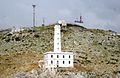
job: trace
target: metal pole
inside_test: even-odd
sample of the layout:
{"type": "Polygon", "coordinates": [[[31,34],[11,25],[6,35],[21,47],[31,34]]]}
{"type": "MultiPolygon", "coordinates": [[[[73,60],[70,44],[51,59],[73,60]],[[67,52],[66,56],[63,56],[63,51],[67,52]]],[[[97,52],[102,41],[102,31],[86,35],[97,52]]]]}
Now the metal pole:
{"type": "Polygon", "coordinates": [[[35,9],[36,5],[32,5],[33,7],[33,25],[35,28],[35,9]]]}
{"type": "Polygon", "coordinates": [[[45,26],[45,19],[43,17],[43,21],[42,26],[45,26]]]}

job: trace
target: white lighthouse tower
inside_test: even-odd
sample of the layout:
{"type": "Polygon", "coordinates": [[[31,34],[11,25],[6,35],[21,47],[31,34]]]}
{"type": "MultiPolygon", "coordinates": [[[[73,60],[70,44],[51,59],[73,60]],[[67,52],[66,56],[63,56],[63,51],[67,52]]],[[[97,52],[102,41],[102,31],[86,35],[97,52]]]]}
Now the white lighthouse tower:
{"type": "Polygon", "coordinates": [[[73,63],[74,57],[73,52],[62,52],[61,49],[61,26],[58,24],[57,23],[54,27],[54,51],[52,52],[46,52],[44,55],[44,64],[45,68],[51,68],[66,67],[73,67],[73,63]]]}
{"type": "Polygon", "coordinates": [[[61,52],[61,31],[60,33],[61,29],[61,28],[59,24],[56,24],[54,27],[54,52],[61,52]]]}

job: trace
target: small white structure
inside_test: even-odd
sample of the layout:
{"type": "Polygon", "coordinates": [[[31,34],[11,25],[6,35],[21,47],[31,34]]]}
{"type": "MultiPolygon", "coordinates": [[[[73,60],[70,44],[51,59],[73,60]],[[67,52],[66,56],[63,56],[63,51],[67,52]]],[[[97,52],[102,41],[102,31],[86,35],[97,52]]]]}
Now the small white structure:
{"type": "Polygon", "coordinates": [[[73,60],[74,59],[73,55],[74,57],[73,52],[62,52],[61,49],[61,28],[59,24],[56,24],[54,28],[54,52],[46,52],[44,55],[44,64],[45,68],[50,68],[65,67],[73,67],[73,60]]]}
{"type": "Polygon", "coordinates": [[[19,31],[24,31],[24,28],[20,27],[17,27],[17,29],[14,25],[10,33],[21,32],[19,31]]]}
{"type": "Polygon", "coordinates": [[[60,20],[57,22],[63,26],[66,26],[67,24],[65,20],[60,20]]]}
{"type": "Polygon", "coordinates": [[[120,35],[120,31],[119,33],[116,34],[119,35],[120,35]]]}

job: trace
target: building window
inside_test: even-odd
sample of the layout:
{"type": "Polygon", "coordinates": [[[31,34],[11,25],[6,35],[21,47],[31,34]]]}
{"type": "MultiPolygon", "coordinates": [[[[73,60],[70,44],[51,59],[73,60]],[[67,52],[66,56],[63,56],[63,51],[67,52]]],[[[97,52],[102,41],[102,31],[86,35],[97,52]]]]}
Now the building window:
{"type": "Polygon", "coordinates": [[[51,64],[53,64],[53,61],[51,61],[51,64]]]}
{"type": "Polygon", "coordinates": [[[65,64],[65,61],[63,61],[63,64],[65,64]]]}
{"type": "Polygon", "coordinates": [[[57,64],[59,64],[59,61],[57,61],[57,64]]]}
{"type": "Polygon", "coordinates": [[[57,58],[59,58],[59,55],[57,55],[57,58]]]}
{"type": "Polygon", "coordinates": [[[71,57],[69,54],[69,59],[71,57]]]}
{"type": "Polygon", "coordinates": [[[59,33],[56,34],[59,35],[59,33]]]}
{"type": "Polygon", "coordinates": [[[70,60],[69,63],[70,65],[70,60]]]}
{"type": "Polygon", "coordinates": [[[53,58],[53,55],[51,55],[51,58],[53,58]]]}
{"type": "Polygon", "coordinates": [[[65,58],[64,54],[63,57],[64,58],[65,58]]]}
{"type": "Polygon", "coordinates": [[[56,39],[59,40],[59,38],[56,39]]]}
{"type": "Polygon", "coordinates": [[[59,43],[56,44],[59,45],[59,43]]]}
{"type": "Polygon", "coordinates": [[[60,49],[58,48],[57,48],[58,50],[60,49]]]}

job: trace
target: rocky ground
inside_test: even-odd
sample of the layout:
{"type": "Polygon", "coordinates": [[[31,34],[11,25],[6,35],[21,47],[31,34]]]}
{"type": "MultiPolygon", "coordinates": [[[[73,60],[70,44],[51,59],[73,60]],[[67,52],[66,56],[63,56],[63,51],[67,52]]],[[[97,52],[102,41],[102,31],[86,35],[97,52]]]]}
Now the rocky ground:
{"type": "Polygon", "coordinates": [[[13,78],[120,78],[120,74],[118,73],[115,75],[113,75],[109,73],[98,74],[94,72],[83,72],[79,71],[78,73],[78,71],[74,71],[70,72],[69,70],[63,71],[64,70],[60,71],[59,69],[57,70],[58,69],[50,70],[39,69],[35,70],[34,69],[31,71],[26,73],[26,72],[19,73],[14,76],[13,78]]]}
{"type": "Polygon", "coordinates": [[[63,71],[59,72],[55,72],[55,73],[54,77],[48,75],[51,75],[48,70],[41,70],[38,66],[38,61],[42,59],[43,59],[43,53],[49,51],[53,51],[53,43],[54,27],[53,25],[42,27],[34,27],[30,29],[27,29],[21,32],[17,32],[12,34],[10,33],[4,33],[0,32],[0,78],[8,78],[12,77],[17,78],[49,78],[47,77],[56,78],[120,78],[119,73],[120,75],[120,36],[118,35],[114,32],[109,30],[110,31],[95,29],[87,29],[81,26],[73,25],[68,23],[67,27],[62,27],[62,50],[65,51],[71,51],[75,53],[74,68],[72,71],[68,71],[63,73],[63,71]]]}

